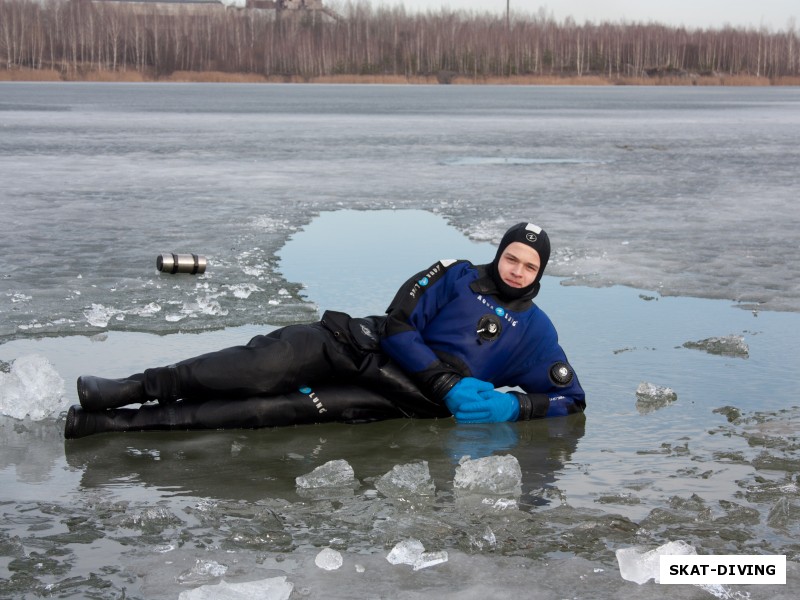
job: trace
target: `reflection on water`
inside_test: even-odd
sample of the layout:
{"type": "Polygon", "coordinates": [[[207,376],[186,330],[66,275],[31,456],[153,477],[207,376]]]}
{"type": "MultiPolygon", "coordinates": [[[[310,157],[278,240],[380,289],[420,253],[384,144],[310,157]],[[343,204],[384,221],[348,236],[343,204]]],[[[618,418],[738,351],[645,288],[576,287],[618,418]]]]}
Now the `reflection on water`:
{"type": "Polygon", "coordinates": [[[357,480],[368,481],[386,473],[392,465],[426,460],[438,489],[452,491],[453,471],[464,455],[474,458],[511,453],[518,459],[523,471],[523,504],[547,504],[547,487],[555,482],[555,475],[571,458],[584,431],[584,415],[576,415],[570,418],[514,424],[457,426],[451,421],[392,421],[365,426],[325,425],[257,431],[178,432],[157,434],[145,433],[94,436],[64,445],[67,465],[81,474],[80,486],[86,489],[114,487],[135,484],[156,489],[168,495],[196,496],[212,500],[258,500],[266,495],[297,502],[295,479],[327,461],[344,459],[353,467],[357,480]]]}
{"type": "MultiPolygon", "coordinates": [[[[589,395],[586,415],[528,423],[458,426],[451,421],[391,421],[360,426],[328,425],[268,430],[108,434],[63,442],[61,420],[34,422],[0,418],[0,597],[32,598],[47,595],[147,598],[176,598],[182,589],[220,580],[247,581],[285,573],[307,597],[393,596],[398,585],[422,596],[432,595],[431,580],[451,587],[478,574],[499,586],[486,594],[556,597],[685,597],[659,586],[630,587],[617,574],[613,550],[634,545],[653,547],[682,538],[702,553],[785,554],[794,562],[799,556],[800,491],[797,484],[800,416],[793,393],[800,385],[796,367],[800,314],[741,311],[722,301],[658,297],[648,292],[620,287],[594,289],[560,285],[560,279],[546,277],[538,302],[550,315],[589,395]],[[462,455],[479,456],[512,454],[522,466],[522,492],[510,506],[485,497],[467,498],[453,488],[454,471],[462,455]],[[383,497],[373,482],[398,465],[427,460],[436,489],[436,497],[383,497]],[[409,580],[383,560],[388,549],[408,537],[421,540],[428,550],[449,550],[450,562],[409,580]],[[328,461],[344,459],[353,467],[359,486],[345,490],[299,494],[294,480],[328,461]],[[685,343],[733,335],[745,338],[748,355],[722,355],[685,347],[685,343]],[[637,410],[636,389],[644,382],[673,389],[677,398],[646,412],[637,410]],[[312,558],[323,546],[339,549],[349,566],[323,581],[312,558]],[[521,563],[529,570],[524,582],[518,573],[521,563]],[[367,567],[364,574],[353,569],[354,560],[367,567]],[[558,594],[549,595],[549,582],[557,582],[558,594]]],[[[381,311],[399,283],[444,255],[489,261],[491,245],[471,243],[428,212],[343,212],[322,215],[281,250],[282,271],[288,280],[304,283],[309,301],[362,315],[381,311]],[[377,231],[390,250],[385,258],[358,243],[364,231],[377,231]],[[441,240],[446,247],[420,250],[419,239],[441,240]]],[[[67,382],[63,406],[75,402],[74,377],[85,370],[111,376],[241,342],[272,326],[250,326],[199,335],[156,335],[116,332],[96,338],[72,337],[14,341],[0,346],[0,360],[9,362],[29,352],[44,355],[67,382]]],[[[785,591],[752,587],[750,599],[781,598],[785,591]]],[[[800,583],[797,571],[790,571],[789,582],[800,583]]]]}

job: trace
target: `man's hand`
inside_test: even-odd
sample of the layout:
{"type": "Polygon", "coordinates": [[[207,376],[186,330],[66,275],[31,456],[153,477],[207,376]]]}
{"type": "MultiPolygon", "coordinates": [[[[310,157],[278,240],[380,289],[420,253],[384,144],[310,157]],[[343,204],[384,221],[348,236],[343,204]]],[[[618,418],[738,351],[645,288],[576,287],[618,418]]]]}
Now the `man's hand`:
{"type": "Polygon", "coordinates": [[[479,398],[462,403],[454,414],[459,423],[494,423],[510,421],[516,421],[519,415],[519,401],[515,395],[508,393],[504,393],[492,390],[481,390],[478,394],[479,398]]]}
{"type": "Polygon", "coordinates": [[[494,390],[493,384],[471,377],[465,377],[453,386],[444,398],[445,404],[452,414],[456,415],[464,403],[480,401],[481,397],[479,393],[485,391],[494,390]]]}

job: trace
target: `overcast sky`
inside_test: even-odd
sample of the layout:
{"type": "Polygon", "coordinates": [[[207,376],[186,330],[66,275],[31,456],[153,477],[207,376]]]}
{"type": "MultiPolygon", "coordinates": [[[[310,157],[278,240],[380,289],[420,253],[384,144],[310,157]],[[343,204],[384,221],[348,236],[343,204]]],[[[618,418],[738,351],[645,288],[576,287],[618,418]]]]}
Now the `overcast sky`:
{"type": "MultiPolygon", "coordinates": [[[[511,11],[519,10],[531,14],[543,7],[559,21],[571,15],[579,24],[586,21],[639,22],[658,22],[673,26],[685,26],[691,28],[721,28],[727,24],[737,27],[765,27],[774,31],[787,30],[790,17],[797,19],[794,30],[800,29],[800,0],[663,0],[656,2],[649,0],[553,0],[546,2],[535,0],[510,0],[511,11]]],[[[367,0],[373,6],[402,4],[409,10],[437,10],[444,7],[477,11],[488,11],[506,14],[506,0],[367,0]]],[[[336,0],[322,0],[332,5],[336,5],[336,0]]]]}

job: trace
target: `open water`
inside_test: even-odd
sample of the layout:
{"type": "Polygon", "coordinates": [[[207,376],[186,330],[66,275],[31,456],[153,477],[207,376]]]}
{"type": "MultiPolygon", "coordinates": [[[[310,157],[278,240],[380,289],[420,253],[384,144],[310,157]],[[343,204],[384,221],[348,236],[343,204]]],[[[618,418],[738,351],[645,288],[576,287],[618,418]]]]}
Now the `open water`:
{"type": "Polygon", "coordinates": [[[254,582],[280,597],[265,581],[285,576],[293,598],[527,597],[532,598],[795,598],[800,589],[798,468],[800,291],[798,274],[800,90],[770,89],[34,84],[0,84],[0,433],[0,598],[177,598],[210,585],[254,582]],[[117,376],[243,341],[274,326],[313,319],[326,307],[362,314],[382,312],[401,281],[442,257],[490,260],[494,244],[509,225],[530,219],[549,229],[555,250],[538,303],[552,316],[589,397],[586,417],[468,427],[441,420],[245,431],[105,435],[64,442],[63,411],[75,401],[74,378],[82,373],[117,376]],[[614,551],[634,547],[649,550],[683,539],[702,554],[785,554],[789,559],[788,585],[711,587],[640,585],[622,578],[614,551]],[[521,466],[520,489],[507,493],[467,493],[455,483],[460,456],[513,456],[521,466]],[[345,487],[305,490],[295,480],[332,460],[347,460],[356,480],[345,487]],[[195,252],[209,258],[204,276],[158,274],[154,260],[162,252],[195,252]],[[413,538],[447,561],[418,570],[386,560],[392,547],[413,538]],[[398,494],[380,483],[395,468],[423,461],[431,481],[398,494]],[[342,567],[329,571],[314,560],[325,547],[341,553],[342,567]],[[641,383],[672,390],[675,396],[636,395],[641,383]],[[738,344],[728,353],[705,341],[711,337],[738,344]]]}

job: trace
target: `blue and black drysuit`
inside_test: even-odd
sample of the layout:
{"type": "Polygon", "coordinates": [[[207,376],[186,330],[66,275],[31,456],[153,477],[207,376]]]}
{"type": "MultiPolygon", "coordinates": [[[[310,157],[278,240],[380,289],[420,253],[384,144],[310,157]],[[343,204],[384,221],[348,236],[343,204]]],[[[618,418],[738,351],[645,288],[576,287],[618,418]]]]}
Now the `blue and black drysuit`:
{"type": "Polygon", "coordinates": [[[558,341],[556,330],[547,316],[533,302],[550,255],[549,236],[534,223],[517,223],[503,235],[493,262],[477,267],[466,261],[441,261],[408,280],[400,289],[383,317],[352,318],[344,313],[327,311],[318,323],[289,326],[254,338],[247,344],[195,357],[170,366],[149,369],[119,381],[84,375],[78,378],[79,407],[70,407],[65,428],[65,437],[79,437],[102,431],[163,429],[249,428],[324,422],[362,422],[401,417],[444,417],[453,414],[459,422],[477,423],[525,420],[583,412],[586,397],[558,341]],[[118,407],[158,399],[159,403],[135,410],[118,407]],[[522,391],[501,392],[494,388],[516,387],[522,391]]]}
{"type": "Polygon", "coordinates": [[[523,391],[513,392],[519,403],[518,421],[583,411],[584,393],[558,342],[556,331],[548,317],[529,298],[500,302],[486,266],[475,266],[466,261],[441,261],[410,279],[398,291],[385,316],[353,318],[344,313],[327,311],[317,323],[288,326],[254,338],[246,345],[233,347],[189,359],[170,366],[149,369],[128,379],[141,381],[144,393],[139,402],[158,399],[159,404],[145,404],[137,409],[115,409],[92,413],[85,432],[174,429],[253,428],[321,422],[366,422],[400,417],[413,418],[450,417],[444,397],[461,378],[473,377],[491,383],[494,387],[517,386],[523,391]]]}
{"type": "Polygon", "coordinates": [[[523,392],[513,392],[519,402],[519,421],[582,411],[585,406],[585,394],[558,341],[556,330],[547,315],[528,298],[502,301],[487,266],[475,266],[466,261],[441,261],[411,279],[400,289],[388,311],[381,343],[382,348],[432,399],[441,400],[461,378],[470,377],[491,383],[496,387],[520,387],[523,392]]]}

